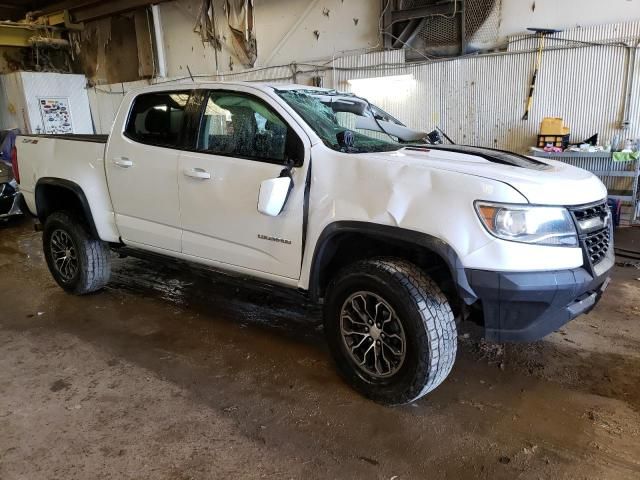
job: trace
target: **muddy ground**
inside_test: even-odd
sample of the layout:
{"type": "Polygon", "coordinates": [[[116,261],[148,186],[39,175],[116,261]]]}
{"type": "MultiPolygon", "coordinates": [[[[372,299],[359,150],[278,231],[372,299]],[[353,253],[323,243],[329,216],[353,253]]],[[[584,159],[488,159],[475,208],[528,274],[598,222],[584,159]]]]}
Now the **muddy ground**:
{"type": "Polygon", "coordinates": [[[319,311],[299,298],[240,281],[129,258],[115,261],[113,282],[103,293],[74,298],[60,291],[46,271],[40,246],[41,238],[26,221],[0,230],[0,479],[66,479],[353,478],[382,479],[449,478],[527,479],[550,478],[640,479],[640,269],[617,266],[611,286],[597,309],[535,345],[488,345],[462,337],[456,366],[446,382],[427,397],[407,407],[385,408],[361,398],[338,378],[323,341],[319,311]]]}

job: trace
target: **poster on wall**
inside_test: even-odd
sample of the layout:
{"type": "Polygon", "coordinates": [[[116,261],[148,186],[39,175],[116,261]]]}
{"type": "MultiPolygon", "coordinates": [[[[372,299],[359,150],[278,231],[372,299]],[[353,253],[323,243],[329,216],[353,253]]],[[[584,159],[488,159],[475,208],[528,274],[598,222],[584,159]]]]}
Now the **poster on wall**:
{"type": "Polygon", "coordinates": [[[39,98],[39,103],[43,126],[45,134],[62,134],[73,133],[73,128],[71,116],[69,108],[69,99],[65,97],[52,98],[52,97],[39,98]]]}

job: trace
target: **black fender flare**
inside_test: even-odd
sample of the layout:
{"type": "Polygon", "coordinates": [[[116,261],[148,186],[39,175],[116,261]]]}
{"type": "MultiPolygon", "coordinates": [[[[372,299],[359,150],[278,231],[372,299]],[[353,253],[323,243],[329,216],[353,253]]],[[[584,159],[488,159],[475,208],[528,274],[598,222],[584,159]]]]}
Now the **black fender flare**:
{"type": "Polygon", "coordinates": [[[468,305],[474,303],[478,298],[469,283],[463,266],[456,252],[449,244],[438,238],[424,233],[393,226],[360,221],[336,221],[326,226],[318,238],[315,248],[311,265],[309,284],[309,293],[312,299],[317,300],[321,297],[321,288],[320,281],[322,269],[326,263],[326,257],[332,253],[327,250],[332,238],[338,235],[346,233],[358,233],[381,240],[389,240],[424,248],[436,254],[445,262],[456,285],[461,299],[468,305]]]}
{"type": "Polygon", "coordinates": [[[43,224],[45,219],[42,206],[44,201],[42,198],[42,190],[38,187],[47,186],[53,186],[66,189],[71,192],[78,200],[86,221],[91,233],[96,238],[100,238],[97,231],[89,203],[83,190],[78,184],[69,180],[55,177],[42,177],[36,182],[35,191],[36,215],[43,224]]]}

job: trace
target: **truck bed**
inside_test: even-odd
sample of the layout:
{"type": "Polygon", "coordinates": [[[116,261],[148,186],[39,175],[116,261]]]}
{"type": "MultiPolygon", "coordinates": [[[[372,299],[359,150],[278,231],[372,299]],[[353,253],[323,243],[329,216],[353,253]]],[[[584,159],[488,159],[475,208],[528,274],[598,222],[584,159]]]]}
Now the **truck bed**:
{"type": "Polygon", "coordinates": [[[106,144],[108,139],[108,135],[86,134],[20,134],[21,137],[32,137],[52,139],[57,139],[74,141],[78,141],[98,143],[102,143],[106,144]]]}
{"type": "Polygon", "coordinates": [[[30,211],[35,214],[37,210],[35,193],[38,183],[43,181],[50,185],[62,185],[83,192],[90,207],[98,234],[103,240],[117,242],[120,238],[115,227],[113,210],[107,186],[104,162],[104,156],[107,143],[107,135],[64,135],[18,135],[16,140],[17,158],[21,180],[20,190],[30,211]]]}

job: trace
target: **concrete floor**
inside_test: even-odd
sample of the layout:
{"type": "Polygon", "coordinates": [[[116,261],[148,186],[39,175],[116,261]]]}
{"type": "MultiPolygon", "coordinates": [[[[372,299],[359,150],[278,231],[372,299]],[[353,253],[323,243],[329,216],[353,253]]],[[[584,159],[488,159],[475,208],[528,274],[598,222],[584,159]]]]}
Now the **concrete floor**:
{"type": "Polygon", "coordinates": [[[537,344],[501,347],[464,338],[451,376],[439,389],[413,405],[387,409],[361,398],[338,378],[324,345],[318,310],[294,298],[258,287],[134,259],[116,260],[113,282],[104,292],[82,298],[63,294],[47,273],[40,248],[41,237],[24,221],[0,232],[0,479],[66,479],[352,478],[383,479],[445,478],[535,479],[540,478],[640,478],[640,269],[618,266],[613,282],[597,309],[537,344]]]}

